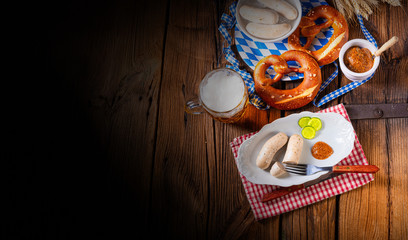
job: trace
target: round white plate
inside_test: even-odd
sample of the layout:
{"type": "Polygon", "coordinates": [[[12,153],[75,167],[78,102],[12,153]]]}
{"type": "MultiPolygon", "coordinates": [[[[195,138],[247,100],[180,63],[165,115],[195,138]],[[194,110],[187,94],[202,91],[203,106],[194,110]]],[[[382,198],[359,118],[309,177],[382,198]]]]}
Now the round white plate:
{"type": "MultiPolygon", "coordinates": [[[[270,167],[265,170],[261,169],[256,166],[256,159],[262,147],[267,140],[279,132],[283,132],[289,137],[294,134],[301,134],[301,129],[298,125],[298,120],[302,117],[317,117],[321,119],[323,124],[322,128],[316,134],[316,138],[309,140],[305,138],[299,164],[311,164],[322,167],[335,165],[350,154],[354,146],[355,135],[352,124],[341,115],[336,113],[314,113],[305,111],[297,114],[292,114],[286,117],[278,119],[269,124],[265,125],[260,131],[249,139],[243,142],[238,151],[237,165],[240,172],[250,181],[256,184],[263,184],[285,186],[285,187],[304,183],[313,180],[328,172],[326,171],[307,176],[288,173],[284,177],[276,178],[269,173],[270,167]],[[334,152],[330,157],[324,160],[319,160],[314,158],[311,153],[312,146],[318,141],[322,141],[331,146],[334,152]]],[[[274,158],[274,161],[282,161],[286,150],[286,144],[282,149],[278,151],[274,158]]]]}
{"type": "Polygon", "coordinates": [[[296,9],[297,13],[297,17],[293,20],[289,20],[284,17],[279,13],[279,19],[278,24],[283,23],[288,23],[291,27],[290,31],[283,35],[277,38],[267,39],[257,37],[249,33],[246,29],[246,25],[250,22],[242,17],[239,11],[242,5],[247,5],[258,8],[265,9],[269,9],[261,3],[257,1],[251,0],[239,0],[237,4],[236,11],[236,17],[237,23],[241,26],[241,30],[249,37],[255,41],[262,42],[279,42],[287,38],[295,31],[299,24],[301,20],[302,16],[302,6],[300,0],[286,0],[290,5],[296,9]]]}

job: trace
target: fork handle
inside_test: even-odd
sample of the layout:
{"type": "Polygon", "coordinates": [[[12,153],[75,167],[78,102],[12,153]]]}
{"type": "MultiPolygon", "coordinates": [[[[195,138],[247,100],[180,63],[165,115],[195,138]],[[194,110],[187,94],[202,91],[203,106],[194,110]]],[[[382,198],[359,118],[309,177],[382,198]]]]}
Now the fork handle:
{"type": "Polygon", "coordinates": [[[305,187],[302,183],[301,185],[295,185],[288,187],[284,187],[274,191],[267,193],[262,197],[261,202],[265,203],[274,199],[279,198],[295,191],[302,189],[306,188],[305,187]]]}
{"type": "Polygon", "coordinates": [[[334,166],[333,168],[333,172],[342,173],[375,173],[380,169],[376,166],[374,165],[345,165],[343,166],[334,166]]]}

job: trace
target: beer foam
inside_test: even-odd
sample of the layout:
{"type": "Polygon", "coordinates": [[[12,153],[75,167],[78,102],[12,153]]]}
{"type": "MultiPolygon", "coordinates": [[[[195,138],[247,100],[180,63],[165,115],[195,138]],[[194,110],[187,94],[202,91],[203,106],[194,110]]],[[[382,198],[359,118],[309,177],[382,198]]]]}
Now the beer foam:
{"type": "Polygon", "coordinates": [[[200,97],[205,106],[209,108],[214,111],[220,112],[224,112],[229,111],[233,109],[239,105],[245,93],[245,87],[241,77],[238,73],[225,69],[224,70],[212,72],[208,75],[208,79],[202,82],[200,86],[200,97]]]}

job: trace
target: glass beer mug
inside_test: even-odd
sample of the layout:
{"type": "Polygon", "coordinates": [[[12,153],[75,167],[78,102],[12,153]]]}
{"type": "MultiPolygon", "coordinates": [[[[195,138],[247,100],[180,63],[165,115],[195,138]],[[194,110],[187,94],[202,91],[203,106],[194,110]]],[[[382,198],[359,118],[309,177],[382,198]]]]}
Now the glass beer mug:
{"type": "Polygon", "coordinates": [[[236,71],[226,68],[219,68],[207,73],[199,85],[199,92],[198,97],[187,102],[185,106],[185,112],[192,114],[200,114],[206,112],[216,120],[226,123],[233,123],[239,120],[244,114],[248,104],[248,95],[247,88],[241,76],[236,71]]]}

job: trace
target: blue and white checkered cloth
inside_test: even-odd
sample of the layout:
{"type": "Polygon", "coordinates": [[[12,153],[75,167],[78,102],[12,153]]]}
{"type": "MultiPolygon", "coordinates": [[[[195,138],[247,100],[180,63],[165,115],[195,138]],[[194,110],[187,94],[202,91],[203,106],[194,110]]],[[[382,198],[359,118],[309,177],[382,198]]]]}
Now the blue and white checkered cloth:
{"type": "MultiPolygon", "coordinates": [[[[266,56],[273,54],[279,55],[288,50],[288,40],[286,39],[280,42],[268,43],[258,42],[253,40],[247,36],[240,30],[240,26],[236,22],[236,1],[229,8],[231,15],[223,14],[221,18],[222,21],[218,29],[227,43],[223,50],[226,60],[233,65],[225,66],[236,71],[241,74],[248,88],[249,100],[256,108],[263,110],[271,108],[256,94],[252,77],[247,71],[239,69],[239,62],[231,48],[232,42],[232,38],[229,32],[235,25],[235,45],[241,57],[248,66],[253,69],[259,60],[266,56]]],[[[313,101],[313,104],[318,107],[350,91],[368,81],[372,76],[365,80],[351,83],[339,89],[328,94],[316,103],[316,100],[318,96],[332,80],[336,78],[338,74],[338,64],[334,62],[336,69],[327,80],[324,81],[317,95],[313,101]]],[[[333,28],[328,28],[318,34],[312,43],[311,50],[314,51],[319,49],[328,42],[333,33],[333,28]]],[[[302,8],[302,15],[306,15],[311,8],[321,5],[328,5],[324,0],[301,0],[302,8]]],[[[375,40],[363,25],[362,17],[358,15],[359,22],[366,38],[376,46],[375,40]]],[[[292,73],[285,76],[282,80],[287,81],[295,80],[303,78],[303,73],[292,73]]],[[[292,61],[287,63],[291,67],[300,67],[297,63],[292,61]]],[[[268,74],[272,77],[276,74],[272,68],[268,68],[268,74]]],[[[303,44],[306,42],[306,38],[300,39],[303,44]]]]}

